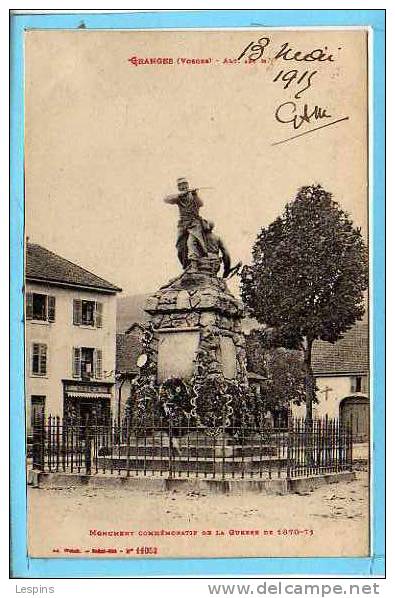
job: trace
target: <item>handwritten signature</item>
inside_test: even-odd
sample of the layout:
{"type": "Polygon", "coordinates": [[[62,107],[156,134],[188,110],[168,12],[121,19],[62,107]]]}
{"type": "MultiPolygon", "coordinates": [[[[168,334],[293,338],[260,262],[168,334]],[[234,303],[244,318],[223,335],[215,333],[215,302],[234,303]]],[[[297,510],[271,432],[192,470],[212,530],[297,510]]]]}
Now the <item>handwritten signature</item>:
{"type": "Polygon", "coordinates": [[[299,129],[303,124],[318,120],[332,117],[332,115],[327,113],[327,108],[325,108],[315,105],[313,109],[309,108],[308,104],[304,104],[303,108],[300,112],[296,103],[292,101],[287,101],[280,105],[275,112],[275,118],[279,123],[292,124],[295,130],[299,129]]]}

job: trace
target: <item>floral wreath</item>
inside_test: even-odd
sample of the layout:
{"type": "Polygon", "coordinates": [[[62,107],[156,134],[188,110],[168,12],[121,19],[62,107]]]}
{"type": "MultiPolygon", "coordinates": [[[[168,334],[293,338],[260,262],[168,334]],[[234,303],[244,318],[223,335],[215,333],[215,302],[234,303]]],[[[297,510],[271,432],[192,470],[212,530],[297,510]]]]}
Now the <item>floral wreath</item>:
{"type": "Polygon", "coordinates": [[[228,384],[222,374],[212,374],[205,377],[197,377],[191,381],[192,391],[192,414],[197,420],[198,424],[206,428],[206,433],[213,436],[217,435],[225,428],[229,428],[231,424],[231,418],[233,414],[233,410],[232,403],[233,399],[232,395],[229,391],[228,384]]]}
{"type": "Polygon", "coordinates": [[[161,384],[159,388],[158,395],[159,406],[165,417],[172,419],[183,416],[189,418],[191,417],[192,408],[190,388],[185,381],[178,377],[170,377],[161,384]]]}

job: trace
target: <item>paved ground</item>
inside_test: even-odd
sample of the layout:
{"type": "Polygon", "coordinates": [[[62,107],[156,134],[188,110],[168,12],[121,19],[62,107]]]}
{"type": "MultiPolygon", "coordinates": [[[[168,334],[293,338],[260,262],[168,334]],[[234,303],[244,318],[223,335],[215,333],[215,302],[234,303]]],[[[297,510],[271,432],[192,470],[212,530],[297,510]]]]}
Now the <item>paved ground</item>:
{"type": "Polygon", "coordinates": [[[242,496],[182,494],[178,492],[146,493],[109,488],[95,489],[84,487],[55,490],[28,488],[29,511],[29,551],[32,556],[90,556],[94,555],[141,558],[148,549],[156,557],[185,556],[360,556],[368,554],[368,473],[359,471],[357,481],[329,485],[303,495],[269,496],[258,494],[247,494],[242,496]],[[129,535],[92,535],[91,530],[110,532],[129,532],[129,535]]]}

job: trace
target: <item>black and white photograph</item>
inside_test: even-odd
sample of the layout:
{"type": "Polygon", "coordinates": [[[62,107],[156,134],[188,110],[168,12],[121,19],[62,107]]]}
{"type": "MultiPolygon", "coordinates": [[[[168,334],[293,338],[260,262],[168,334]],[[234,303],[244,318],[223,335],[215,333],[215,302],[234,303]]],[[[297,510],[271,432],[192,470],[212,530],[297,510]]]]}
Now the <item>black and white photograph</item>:
{"type": "Polygon", "coordinates": [[[275,557],[361,557],[370,555],[370,350],[368,119],[368,29],[345,28],[113,31],[86,30],[83,19],[78,29],[25,31],[25,358],[28,549],[30,557],[62,558],[275,557]]]}

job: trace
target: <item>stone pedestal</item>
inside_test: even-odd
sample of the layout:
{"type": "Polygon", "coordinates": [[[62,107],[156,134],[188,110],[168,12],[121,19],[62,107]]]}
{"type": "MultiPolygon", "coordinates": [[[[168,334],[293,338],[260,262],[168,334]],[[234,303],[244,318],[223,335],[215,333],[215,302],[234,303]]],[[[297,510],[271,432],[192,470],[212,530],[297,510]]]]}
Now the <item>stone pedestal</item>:
{"type": "Polygon", "coordinates": [[[202,268],[193,267],[160,289],[146,301],[145,310],[150,316],[153,334],[150,343],[149,352],[152,365],[156,366],[157,382],[161,383],[169,377],[179,377],[188,381],[198,370],[207,374],[222,374],[227,379],[247,383],[245,347],[245,341],[241,326],[241,319],[243,315],[243,305],[230,293],[224,280],[216,276],[215,269],[208,264],[202,264],[202,268]]]}

